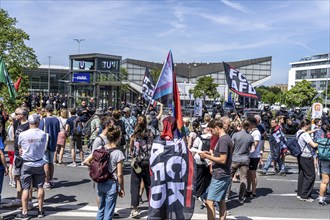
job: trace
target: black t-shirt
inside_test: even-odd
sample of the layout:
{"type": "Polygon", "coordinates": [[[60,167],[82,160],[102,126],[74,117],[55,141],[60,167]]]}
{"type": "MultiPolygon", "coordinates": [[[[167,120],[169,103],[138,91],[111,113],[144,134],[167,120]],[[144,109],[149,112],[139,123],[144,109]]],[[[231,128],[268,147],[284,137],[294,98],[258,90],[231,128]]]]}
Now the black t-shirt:
{"type": "Polygon", "coordinates": [[[15,129],[14,138],[14,143],[15,155],[19,155],[18,139],[18,137],[20,133],[29,129],[29,123],[27,122],[23,124],[20,124],[18,125],[16,131],[15,129]]]}
{"type": "Polygon", "coordinates": [[[230,176],[230,170],[232,159],[232,154],[234,147],[233,143],[228,134],[221,136],[218,141],[214,151],[214,156],[219,158],[220,154],[225,153],[227,154],[227,159],[226,164],[223,164],[213,163],[213,172],[212,174],[213,178],[218,179],[219,179],[230,176]]]}

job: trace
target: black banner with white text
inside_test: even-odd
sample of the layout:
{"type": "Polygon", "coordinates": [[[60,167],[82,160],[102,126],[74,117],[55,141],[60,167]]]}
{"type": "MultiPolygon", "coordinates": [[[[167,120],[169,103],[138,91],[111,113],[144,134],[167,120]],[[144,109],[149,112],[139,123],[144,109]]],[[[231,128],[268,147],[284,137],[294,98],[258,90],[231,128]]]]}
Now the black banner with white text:
{"type": "Polygon", "coordinates": [[[239,72],[239,71],[232,67],[228,64],[224,62],[223,62],[226,78],[227,84],[230,90],[239,95],[245,97],[247,97],[260,100],[260,98],[253,86],[248,82],[244,75],[239,72]]]}

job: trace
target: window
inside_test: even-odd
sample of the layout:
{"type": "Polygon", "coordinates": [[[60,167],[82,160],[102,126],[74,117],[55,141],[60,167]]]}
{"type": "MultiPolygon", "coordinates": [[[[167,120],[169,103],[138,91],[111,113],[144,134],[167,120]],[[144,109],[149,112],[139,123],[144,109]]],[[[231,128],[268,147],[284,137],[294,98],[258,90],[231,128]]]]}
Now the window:
{"type": "Polygon", "coordinates": [[[296,71],[296,79],[305,79],[307,75],[307,70],[299,70],[301,71],[296,71]]]}
{"type": "Polygon", "coordinates": [[[327,76],[327,69],[325,68],[321,69],[315,69],[311,70],[311,78],[326,78],[327,76]]]}

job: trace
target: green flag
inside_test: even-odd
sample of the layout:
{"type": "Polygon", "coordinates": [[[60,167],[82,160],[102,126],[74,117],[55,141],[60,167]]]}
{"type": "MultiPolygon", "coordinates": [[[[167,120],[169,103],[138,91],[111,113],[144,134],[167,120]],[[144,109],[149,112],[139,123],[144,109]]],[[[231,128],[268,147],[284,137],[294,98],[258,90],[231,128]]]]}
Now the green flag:
{"type": "Polygon", "coordinates": [[[0,83],[5,83],[3,84],[7,85],[10,99],[15,99],[18,94],[17,93],[14,87],[11,79],[10,76],[7,71],[4,62],[4,61],[0,56],[0,83]]]}

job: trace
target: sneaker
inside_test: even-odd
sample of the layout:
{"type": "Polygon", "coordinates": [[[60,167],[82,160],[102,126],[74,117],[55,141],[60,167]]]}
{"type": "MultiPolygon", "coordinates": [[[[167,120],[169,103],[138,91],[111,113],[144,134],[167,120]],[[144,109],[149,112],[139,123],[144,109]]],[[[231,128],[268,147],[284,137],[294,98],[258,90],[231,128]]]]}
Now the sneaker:
{"type": "Polygon", "coordinates": [[[114,218],[119,218],[120,216],[118,212],[116,210],[113,215],[114,218]]]}
{"type": "Polygon", "coordinates": [[[319,201],[319,205],[324,206],[328,205],[326,204],[328,203],[324,200],[325,201],[319,201]]]}
{"type": "Polygon", "coordinates": [[[260,176],[265,176],[266,174],[266,172],[264,171],[260,171],[260,176]]]}
{"type": "Polygon", "coordinates": [[[51,185],[52,184],[48,183],[45,182],[43,186],[44,189],[46,190],[50,190],[51,189],[51,185]]]}
{"type": "Polygon", "coordinates": [[[134,209],[133,208],[130,214],[130,217],[133,218],[138,218],[139,217],[139,213],[138,210],[134,209]]]}
{"type": "Polygon", "coordinates": [[[29,218],[28,214],[24,214],[20,213],[16,215],[15,220],[28,220],[29,218]]]}
{"type": "Polygon", "coordinates": [[[298,195],[295,197],[300,200],[302,198],[298,195]]]}
{"type": "Polygon", "coordinates": [[[72,163],[67,165],[67,166],[72,167],[76,167],[78,165],[74,162],[72,163]]]}
{"type": "Polygon", "coordinates": [[[38,211],[38,216],[36,217],[40,218],[43,218],[45,215],[44,209],[43,211],[38,211]]]}
{"type": "Polygon", "coordinates": [[[15,199],[13,200],[9,203],[8,204],[4,204],[3,207],[18,207],[22,206],[22,201],[19,199],[15,199]]]}
{"type": "Polygon", "coordinates": [[[277,174],[281,176],[286,176],[286,175],[285,171],[281,171],[277,174]]]}
{"type": "Polygon", "coordinates": [[[304,201],[312,203],[313,201],[314,203],[314,199],[310,198],[305,198],[307,199],[301,198],[300,197],[300,201],[304,201]]]}
{"type": "Polygon", "coordinates": [[[254,194],[250,191],[246,191],[246,197],[253,198],[257,197],[256,196],[256,194],[254,194]]]}
{"type": "Polygon", "coordinates": [[[53,188],[55,186],[55,182],[53,182],[52,179],[49,183],[51,188],[53,188]]]}

